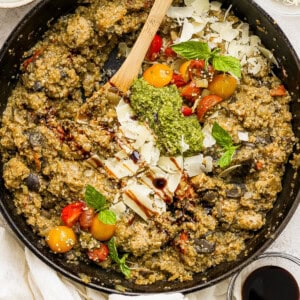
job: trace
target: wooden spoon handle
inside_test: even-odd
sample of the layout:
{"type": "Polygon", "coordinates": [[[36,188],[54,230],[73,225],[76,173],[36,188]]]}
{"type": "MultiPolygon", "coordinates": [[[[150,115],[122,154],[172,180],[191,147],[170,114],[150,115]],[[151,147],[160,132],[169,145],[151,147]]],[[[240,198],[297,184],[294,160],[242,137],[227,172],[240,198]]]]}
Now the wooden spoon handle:
{"type": "Polygon", "coordinates": [[[155,1],[141,32],[132,49],[128,56],[120,68],[110,80],[109,83],[113,86],[117,87],[121,92],[126,93],[129,89],[134,79],[137,77],[142,63],[148,50],[153,38],[157,31],[168,9],[172,2],[172,0],[155,0],[155,1]]]}

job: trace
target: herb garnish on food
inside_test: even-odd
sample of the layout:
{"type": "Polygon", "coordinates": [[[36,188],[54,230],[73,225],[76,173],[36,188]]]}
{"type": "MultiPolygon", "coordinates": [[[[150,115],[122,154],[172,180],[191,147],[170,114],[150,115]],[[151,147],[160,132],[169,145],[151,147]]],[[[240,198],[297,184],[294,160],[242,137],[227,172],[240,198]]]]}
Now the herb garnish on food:
{"type": "Polygon", "coordinates": [[[115,239],[113,238],[111,238],[108,243],[109,253],[110,256],[113,261],[118,264],[121,271],[126,277],[126,278],[130,278],[131,272],[130,268],[126,265],[126,260],[128,256],[128,254],[124,254],[121,259],[120,257],[119,259],[118,251],[115,243],[115,239]]]}
{"type": "Polygon", "coordinates": [[[105,224],[110,224],[112,225],[116,223],[116,217],[115,213],[107,209],[108,207],[106,199],[104,195],[103,195],[90,185],[87,185],[86,188],[84,196],[85,201],[88,206],[95,209],[97,211],[99,211],[98,217],[100,221],[101,221],[105,224]]]}
{"type": "Polygon", "coordinates": [[[180,43],[171,46],[174,51],[178,54],[187,59],[201,59],[205,60],[208,66],[209,61],[217,71],[229,72],[239,78],[241,77],[241,67],[240,62],[237,58],[230,56],[225,56],[220,54],[220,49],[216,48],[213,50],[210,49],[207,43],[198,41],[189,41],[180,43]]]}
{"type": "Polygon", "coordinates": [[[214,122],[212,129],[212,135],[216,141],[217,144],[222,147],[225,151],[219,160],[218,163],[221,168],[224,168],[228,166],[231,162],[233,156],[235,152],[239,147],[239,145],[233,145],[232,137],[230,136],[228,132],[221,127],[217,122],[214,122]]]}

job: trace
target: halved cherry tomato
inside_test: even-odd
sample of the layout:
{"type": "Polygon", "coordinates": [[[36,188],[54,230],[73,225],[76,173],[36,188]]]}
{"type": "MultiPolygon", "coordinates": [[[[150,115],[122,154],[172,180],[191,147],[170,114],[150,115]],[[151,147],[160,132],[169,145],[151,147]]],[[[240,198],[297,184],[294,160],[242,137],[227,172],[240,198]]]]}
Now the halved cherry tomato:
{"type": "Polygon", "coordinates": [[[168,47],[170,46],[166,47],[164,52],[167,57],[175,57],[177,55],[175,51],[170,47],[168,47]]]}
{"type": "Polygon", "coordinates": [[[186,83],[183,78],[181,74],[176,74],[174,73],[172,77],[171,83],[176,85],[177,87],[181,87],[185,85],[186,85],[186,83]]]}
{"type": "Polygon", "coordinates": [[[46,237],[46,241],[48,245],[53,252],[62,253],[64,253],[72,249],[76,242],[76,236],[73,230],[70,228],[66,226],[57,226],[51,229],[46,237]]]}
{"type": "Polygon", "coordinates": [[[87,254],[88,254],[89,259],[95,262],[101,262],[107,259],[109,252],[108,246],[106,244],[102,244],[101,243],[100,248],[92,249],[94,250],[89,250],[87,254]]]}
{"type": "Polygon", "coordinates": [[[161,37],[157,34],[156,34],[153,39],[148,50],[147,55],[146,53],[146,58],[151,61],[153,61],[157,58],[160,51],[162,47],[163,43],[163,41],[161,37]]]}
{"type": "Polygon", "coordinates": [[[97,215],[93,217],[92,223],[90,229],[90,231],[94,238],[100,241],[104,241],[108,240],[114,235],[116,227],[116,225],[106,224],[99,220],[98,215],[97,215]]]}
{"type": "Polygon", "coordinates": [[[205,68],[205,61],[203,60],[192,60],[189,65],[188,72],[190,81],[191,80],[195,77],[195,76],[199,78],[201,77],[201,73],[205,68]]]}
{"type": "Polygon", "coordinates": [[[224,99],[228,99],[233,94],[237,87],[237,80],[232,76],[228,74],[221,74],[214,76],[213,80],[208,84],[208,88],[212,94],[216,95],[224,99]]]}
{"type": "Polygon", "coordinates": [[[270,90],[270,94],[272,97],[277,96],[285,96],[286,94],[286,90],[284,86],[283,85],[279,85],[279,86],[274,88],[270,90]]]}
{"type": "Polygon", "coordinates": [[[191,108],[187,106],[183,106],[181,110],[183,115],[185,116],[189,116],[193,114],[192,108],[191,108]]]}
{"type": "Polygon", "coordinates": [[[93,218],[95,214],[94,209],[89,207],[85,209],[84,209],[82,213],[79,218],[80,227],[85,230],[89,229],[91,227],[93,218]]]}
{"type": "Polygon", "coordinates": [[[145,71],[143,75],[144,79],[151,85],[155,87],[163,87],[167,85],[171,82],[173,75],[173,71],[169,66],[162,64],[155,64],[153,65],[147,69],[145,71]]]}
{"type": "Polygon", "coordinates": [[[189,61],[187,61],[181,64],[179,68],[179,72],[186,83],[189,81],[189,68],[191,61],[190,59],[189,61]]]}
{"type": "Polygon", "coordinates": [[[197,87],[195,83],[191,81],[186,85],[180,89],[180,93],[182,97],[189,101],[194,102],[196,98],[200,95],[201,91],[201,88],[197,87]]]}
{"type": "Polygon", "coordinates": [[[61,218],[64,224],[69,227],[72,227],[78,220],[83,211],[84,206],[85,208],[85,203],[80,201],[78,202],[72,203],[63,208],[61,214],[61,218]]]}
{"type": "Polygon", "coordinates": [[[203,118],[206,112],[210,109],[215,105],[219,103],[224,99],[219,96],[215,95],[209,95],[204,97],[200,100],[200,101],[197,107],[197,116],[200,122],[203,121],[203,118]]]}

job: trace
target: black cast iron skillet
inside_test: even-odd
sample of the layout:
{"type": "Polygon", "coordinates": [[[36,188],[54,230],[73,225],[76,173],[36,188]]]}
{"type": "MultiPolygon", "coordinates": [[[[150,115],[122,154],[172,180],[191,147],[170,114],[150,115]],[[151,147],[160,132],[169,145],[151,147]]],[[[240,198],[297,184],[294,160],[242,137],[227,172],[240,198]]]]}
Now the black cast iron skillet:
{"type": "MultiPolygon", "coordinates": [[[[56,255],[50,252],[48,248],[42,245],[37,237],[26,223],[24,218],[17,214],[10,195],[1,181],[1,197],[0,205],[2,213],[9,224],[22,242],[47,264],[67,277],[83,284],[80,278],[82,274],[91,277],[91,282],[85,285],[106,292],[118,292],[115,286],[120,285],[124,287],[123,293],[130,294],[168,292],[172,291],[191,292],[214,284],[232,275],[249,263],[267,248],[280,233],[286,225],[297,207],[300,196],[299,192],[300,186],[300,170],[296,171],[288,164],[282,182],[283,189],[278,198],[272,211],[268,214],[266,226],[256,234],[254,238],[250,240],[246,248],[248,253],[242,253],[236,261],[229,263],[224,263],[214,267],[203,273],[195,275],[193,281],[181,282],[158,282],[152,285],[146,286],[137,285],[125,280],[123,276],[111,271],[106,271],[92,264],[88,265],[82,264],[76,266],[67,263],[63,255],[56,255]]],[[[42,36],[47,29],[49,24],[61,16],[74,10],[78,5],[75,0],[43,0],[31,10],[14,30],[4,45],[0,53],[0,109],[2,114],[9,96],[18,79],[19,65],[23,52],[33,46],[42,36]]],[[[285,35],[271,18],[251,0],[224,0],[223,3],[225,8],[232,4],[234,12],[243,20],[250,23],[252,31],[260,36],[265,46],[273,51],[280,64],[281,68],[273,71],[280,77],[292,96],[291,110],[293,115],[293,126],[296,136],[300,139],[300,102],[297,101],[299,97],[300,71],[300,62],[285,35]]],[[[295,152],[300,152],[295,147],[295,152]]]]}

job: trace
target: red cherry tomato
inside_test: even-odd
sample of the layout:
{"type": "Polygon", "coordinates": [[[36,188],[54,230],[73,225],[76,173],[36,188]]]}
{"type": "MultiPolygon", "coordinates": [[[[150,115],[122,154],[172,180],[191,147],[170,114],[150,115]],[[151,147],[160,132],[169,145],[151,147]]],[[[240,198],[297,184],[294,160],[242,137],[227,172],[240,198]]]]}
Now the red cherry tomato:
{"type": "Polygon", "coordinates": [[[172,77],[171,83],[176,85],[178,87],[184,87],[182,86],[186,85],[186,83],[183,77],[181,76],[183,75],[177,74],[174,73],[172,77]]]}
{"type": "Polygon", "coordinates": [[[180,92],[182,97],[189,101],[194,102],[196,98],[200,95],[201,91],[201,88],[197,87],[195,83],[191,81],[186,85],[181,88],[180,92]]]}
{"type": "Polygon", "coordinates": [[[78,202],[72,203],[63,208],[63,209],[61,213],[61,218],[63,222],[66,226],[71,227],[76,223],[83,211],[84,206],[85,208],[85,203],[80,201],[78,202]]]}
{"type": "Polygon", "coordinates": [[[193,114],[192,108],[191,108],[187,106],[183,106],[181,110],[183,115],[185,116],[189,116],[193,114]]]}
{"type": "Polygon", "coordinates": [[[163,41],[161,37],[157,34],[156,34],[153,39],[148,50],[147,55],[146,53],[146,58],[151,61],[154,61],[157,57],[162,47],[163,43],[163,41]]]}
{"type": "Polygon", "coordinates": [[[192,60],[190,63],[188,70],[189,79],[192,80],[196,78],[205,78],[209,79],[213,77],[214,71],[213,67],[210,65],[206,66],[208,67],[206,69],[205,60],[192,60]]]}
{"type": "Polygon", "coordinates": [[[206,112],[210,109],[215,105],[219,103],[224,99],[216,95],[209,95],[204,97],[200,100],[200,101],[197,107],[197,116],[200,122],[203,121],[203,118],[206,112]]]}
{"type": "Polygon", "coordinates": [[[109,252],[108,246],[106,244],[102,244],[101,243],[100,248],[92,249],[94,250],[89,250],[87,254],[88,254],[89,259],[95,262],[101,262],[107,259],[109,252]]]}
{"type": "Polygon", "coordinates": [[[169,57],[175,57],[177,55],[175,51],[170,47],[169,46],[165,48],[165,52],[164,50],[166,56],[169,57]]]}

